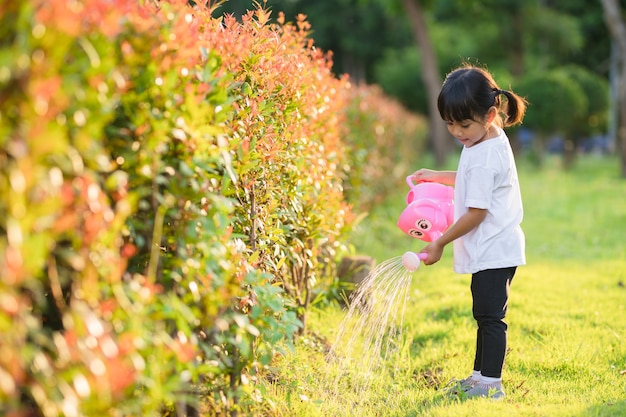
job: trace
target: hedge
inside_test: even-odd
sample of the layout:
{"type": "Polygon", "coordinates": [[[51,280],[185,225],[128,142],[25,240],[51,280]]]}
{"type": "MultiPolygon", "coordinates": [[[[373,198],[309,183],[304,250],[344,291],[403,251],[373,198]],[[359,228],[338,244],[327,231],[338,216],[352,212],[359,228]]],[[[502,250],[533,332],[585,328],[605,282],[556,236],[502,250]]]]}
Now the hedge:
{"type": "MultiPolygon", "coordinates": [[[[215,18],[211,6],[189,6],[186,1],[138,2],[134,0],[35,0],[20,2],[2,1],[0,29],[0,264],[0,414],[9,415],[31,412],[45,416],[158,415],[201,389],[206,414],[266,407],[257,382],[275,355],[291,347],[295,333],[302,331],[310,303],[333,278],[334,263],[347,249],[344,242],[355,219],[361,189],[354,176],[368,158],[355,158],[355,149],[370,145],[347,140],[351,127],[347,110],[360,95],[346,77],[338,78],[331,73],[332,58],[315,47],[309,36],[310,27],[302,15],[289,24],[280,16],[273,24],[266,9],[251,10],[240,22],[231,16],[215,18]],[[352,198],[343,189],[352,182],[352,198]]],[[[419,121],[413,130],[387,136],[391,142],[419,136],[419,121]]],[[[382,123],[392,120],[380,112],[382,123]]]]}

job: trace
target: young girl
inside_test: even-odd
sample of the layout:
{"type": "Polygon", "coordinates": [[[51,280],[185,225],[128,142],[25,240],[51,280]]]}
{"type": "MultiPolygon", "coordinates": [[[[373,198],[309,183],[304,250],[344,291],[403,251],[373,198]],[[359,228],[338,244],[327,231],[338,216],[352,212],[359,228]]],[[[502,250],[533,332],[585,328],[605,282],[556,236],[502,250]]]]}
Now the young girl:
{"type": "Polygon", "coordinates": [[[440,260],[445,246],[453,241],[455,273],[472,274],[471,289],[473,301],[473,315],[478,325],[475,357],[472,374],[456,384],[457,389],[464,391],[468,397],[488,397],[496,399],[505,397],[501,377],[507,345],[507,325],[505,321],[510,286],[517,266],[525,264],[525,239],[521,227],[523,210],[516,166],[509,140],[501,128],[521,123],[526,109],[526,101],[511,91],[500,89],[489,72],[481,68],[467,65],[459,68],[447,75],[438,98],[438,109],[442,118],[447,124],[449,132],[464,145],[456,171],[417,170],[412,176],[416,182],[437,182],[455,186],[455,221],[442,236],[422,249],[428,256],[424,263],[430,265],[440,260]]]}

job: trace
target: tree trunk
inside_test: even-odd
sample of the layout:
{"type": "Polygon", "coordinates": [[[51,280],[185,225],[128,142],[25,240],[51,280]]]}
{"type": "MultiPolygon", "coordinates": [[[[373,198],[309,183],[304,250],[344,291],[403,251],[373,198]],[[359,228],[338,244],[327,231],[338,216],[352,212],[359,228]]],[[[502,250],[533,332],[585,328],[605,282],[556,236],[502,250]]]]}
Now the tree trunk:
{"type": "Polygon", "coordinates": [[[617,103],[619,114],[618,128],[617,133],[618,143],[618,147],[621,157],[621,173],[622,177],[626,178],[626,25],[621,16],[621,9],[618,0],[601,0],[604,11],[604,18],[611,35],[618,47],[618,51],[620,66],[618,85],[618,98],[617,103]]]}
{"type": "Polygon", "coordinates": [[[574,167],[576,159],[577,151],[577,145],[580,141],[567,138],[564,140],[563,159],[563,168],[566,170],[570,170],[574,167]]]}
{"type": "Polygon", "coordinates": [[[429,36],[424,17],[419,0],[403,0],[404,7],[410,20],[414,36],[422,55],[422,76],[425,87],[427,91],[428,102],[429,134],[429,140],[434,152],[436,165],[440,167],[444,164],[451,144],[450,138],[443,122],[440,118],[437,107],[437,99],[441,86],[442,81],[439,75],[438,62],[429,36]]]}
{"type": "MultiPolygon", "coordinates": [[[[518,35],[524,33],[524,21],[521,6],[517,13],[512,16],[514,32],[516,35],[512,40],[511,53],[510,57],[511,61],[511,73],[516,77],[520,77],[524,74],[525,68],[525,61],[524,44],[523,37],[518,35]]],[[[510,30],[508,27],[504,30],[510,30]]]]}

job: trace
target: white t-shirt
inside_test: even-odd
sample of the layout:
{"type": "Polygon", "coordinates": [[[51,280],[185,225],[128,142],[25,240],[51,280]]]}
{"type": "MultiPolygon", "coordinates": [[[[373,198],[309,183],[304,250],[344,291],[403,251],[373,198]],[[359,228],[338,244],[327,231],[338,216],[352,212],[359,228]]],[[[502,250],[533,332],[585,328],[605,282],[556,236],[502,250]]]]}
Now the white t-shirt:
{"type": "Polygon", "coordinates": [[[464,147],[461,153],[455,180],[455,222],[471,207],[488,210],[485,219],[473,230],[453,242],[454,254],[454,269],[456,273],[471,274],[482,270],[525,265],[525,237],[520,225],[523,218],[523,209],[519,184],[515,161],[508,138],[503,130],[499,128],[499,135],[495,138],[489,139],[468,148],[464,147]]]}

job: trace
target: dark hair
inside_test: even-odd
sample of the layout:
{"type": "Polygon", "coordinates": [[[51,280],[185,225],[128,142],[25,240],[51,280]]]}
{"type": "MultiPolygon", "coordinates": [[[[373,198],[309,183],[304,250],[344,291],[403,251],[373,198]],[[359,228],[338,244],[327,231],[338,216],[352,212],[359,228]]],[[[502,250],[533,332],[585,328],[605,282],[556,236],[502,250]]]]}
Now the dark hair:
{"type": "Polygon", "coordinates": [[[497,110],[498,116],[495,121],[503,127],[510,126],[521,123],[526,110],[527,101],[513,92],[500,89],[489,72],[481,68],[470,65],[465,65],[454,70],[447,75],[437,100],[438,109],[442,119],[446,121],[482,120],[493,105],[497,110]],[[506,116],[503,121],[500,117],[501,112],[506,116]],[[506,96],[506,102],[501,99],[502,95],[506,96]]]}

